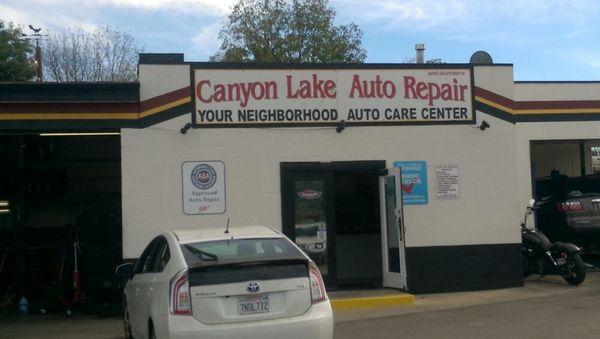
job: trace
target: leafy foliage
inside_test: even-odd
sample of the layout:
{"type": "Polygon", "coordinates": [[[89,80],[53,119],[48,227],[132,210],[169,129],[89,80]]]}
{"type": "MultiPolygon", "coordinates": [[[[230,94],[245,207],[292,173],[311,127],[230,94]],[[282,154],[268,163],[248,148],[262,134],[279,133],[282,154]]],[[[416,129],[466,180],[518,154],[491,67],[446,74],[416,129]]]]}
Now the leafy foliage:
{"type": "Polygon", "coordinates": [[[31,80],[35,72],[30,56],[33,51],[33,48],[30,41],[22,38],[23,33],[22,30],[11,23],[6,24],[0,20],[0,81],[24,81],[31,80]]]}
{"type": "Polygon", "coordinates": [[[211,57],[211,61],[239,62],[284,63],[362,63],[366,57],[366,52],[362,46],[362,32],[356,24],[352,23],[338,26],[334,24],[335,12],[328,4],[328,0],[239,0],[220,32],[219,37],[222,42],[219,53],[211,57]]]}
{"type": "Polygon", "coordinates": [[[138,54],[143,50],[131,34],[112,29],[108,27],[99,28],[90,33],[80,28],[61,30],[50,34],[45,46],[43,61],[46,76],[57,82],[81,81],[89,81],[93,82],[106,81],[122,82],[135,80],[137,76],[137,68],[138,54]]]}

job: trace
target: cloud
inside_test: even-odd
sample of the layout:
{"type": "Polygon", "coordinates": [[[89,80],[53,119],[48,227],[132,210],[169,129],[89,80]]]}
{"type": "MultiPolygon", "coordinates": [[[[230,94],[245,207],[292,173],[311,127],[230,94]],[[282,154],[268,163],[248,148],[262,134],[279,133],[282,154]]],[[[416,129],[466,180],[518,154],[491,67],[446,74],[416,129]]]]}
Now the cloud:
{"type": "Polygon", "coordinates": [[[532,25],[549,23],[558,21],[568,25],[583,26],[590,23],[598,12],[600,5],[596,0],[557,0],[553,1],[541,0],[442,0],[373,0],[369,1],[359,0],[332,0],[339,13],[338,19],[343,21],[348,18],[360,24],[377,25],[385,29],[400,28],[411,31],[448,30],[455,31],[493,25],[497,28],[501,29],[512,24],[532,25]]]}
{"type": "MultiPolygon", "coordinates": [[[[99,26],[91,20],[86,20],[86,16],[81,13],[77,16],[77,9],[71,9],[49,6],[49,7],[32,4],[27,1],[11,3],[0,4],[1,20],[10,21],[25,28],[30,24],[34,26],[43,28],[43,33],[56,28],[64,28],[77,26],[87,31],[92,31],[99,26]],[[27,11],[22,9],[27,7],[27,11]]],[[[29,31],[25,29],[26,34],[29,31]]],[[[49,1],[41,1],[45,3],[49,1]]]]}
{"type": "Polygon", "coordinates": [[[572,48],[570,49],[564,49],[552,51],[549,54],[555,55],[561,58],[574,64],[581,64],[594,69],[600,69],[600,49],[593,50],[578,48],[572,48]]]}
{"type": "Polygon", "coordinates": [[[219,43],[218,36],[221,26],[221,22],[217,21],[210,24],[201,28],[200,30],[191,40],[195,50],[201,58],[207,58],[215,53],[219,47],[219,43]]]}
{"type": "Polygon", "coordinates": [[[133,8],[143,10],[173,10],[189,12],[194,12],[202,16],[226,16],[230,11],[230,9],[234,2],[233,0],[84,0],[85,3],[90,6],[109,6],[133,8]]]}
{"type": "Polygon", "coordinates": [[[86,30],[91,30],[107,22],[106,11],[112,11],[116,13],[125,10],[146,11],[154,14],[177,15],[185,14],[192,17],[207,18],[219,18],[224,17],[229,13],[234,0],[3,0],[0,6],[0,19],[17,23],[23,25],[32,24],[50,28],[62,28],[78,26],[86,30]]]}

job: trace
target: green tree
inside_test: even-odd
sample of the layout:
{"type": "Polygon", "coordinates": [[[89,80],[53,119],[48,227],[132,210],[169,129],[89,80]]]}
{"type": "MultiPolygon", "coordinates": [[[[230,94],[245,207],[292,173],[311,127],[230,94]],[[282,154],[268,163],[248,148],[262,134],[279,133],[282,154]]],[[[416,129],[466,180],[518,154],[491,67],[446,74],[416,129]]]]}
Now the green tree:
{"type": "Polygon", "coordinates": [[[12,23],[5,24],[5,21],[0,21],[0,81],[24,81],[31,80],[35,72],[30,56],[33,50],[33,48],[30,41],[22,38],[23,33],[19,27],[15,27],[12,23]]]}
{"type": "Polygon", "coordinates": [[[366,52],[362,45],[362,32],[356,24],[334,25],[335,11],[328,5],[328,0],[239,0],[218,35],[221,42],[219,53],[211,57],[211,61],[236,62],[285,63],[362,63],[366,57],[366,52]]]}

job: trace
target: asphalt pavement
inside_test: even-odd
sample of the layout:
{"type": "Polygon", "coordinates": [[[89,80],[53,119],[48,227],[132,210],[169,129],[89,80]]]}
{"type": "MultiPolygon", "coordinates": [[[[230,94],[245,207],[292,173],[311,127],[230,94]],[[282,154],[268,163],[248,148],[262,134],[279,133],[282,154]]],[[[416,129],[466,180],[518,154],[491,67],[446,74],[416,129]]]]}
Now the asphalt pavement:
{"type": "MultiPolygon", "coordinates": [[[[569,338],[600,338],[600,272],[591,273],[581,286],[570,286],[559,277],[529,277],[524,287],[488,291],[417,295],[414,305],[335,312],[335,327],[334,338],[339,339],[368,338],[569,338]]],[[[123,338],[121,319],[116,317],[104,319],[76,314],[71,319],[58,315],[39,315],[0,317],[0,338],[33,338],[62,339],[80,338],[93,339],[112,339],[123,338]]]]}
{"type": "Polygon", "coordinates": [[[344,339],[363,338],[499,338],[600,338],[600,273],[591,273],[582,286],[576,287],[569,286],[557,277],[547,277],[537,280],[529,280],[525,288],[478,292],[423,296],[419,296],[412,307],[405,307],[401,314],[365,319],[354,317],[347,321],[340,321],[335,324],[334,338],[344,339]]]}

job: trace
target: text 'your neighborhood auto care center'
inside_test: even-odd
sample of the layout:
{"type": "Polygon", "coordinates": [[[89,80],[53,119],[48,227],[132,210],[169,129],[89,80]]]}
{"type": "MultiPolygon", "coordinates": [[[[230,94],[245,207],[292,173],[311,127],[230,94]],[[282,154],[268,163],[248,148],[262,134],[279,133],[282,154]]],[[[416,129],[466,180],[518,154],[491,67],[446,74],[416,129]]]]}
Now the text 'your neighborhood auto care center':
{"type": "Polygon", "coordinates": [[[232,77],[227,74],[212,73],[197,70],[195,83],[196,119],[197,124],[323,123],[344,121],[351,122],[397,122],[426,121],[430,122],[467,121],[472,119],[470,71],[462,70],[425,71],[413,70],[407,71],[393,70],[382,72],[343,72],[296,71],[249,71],[240,77],[232,77]],[[389,71],[391,77],[385,77],[389,71]]]}

